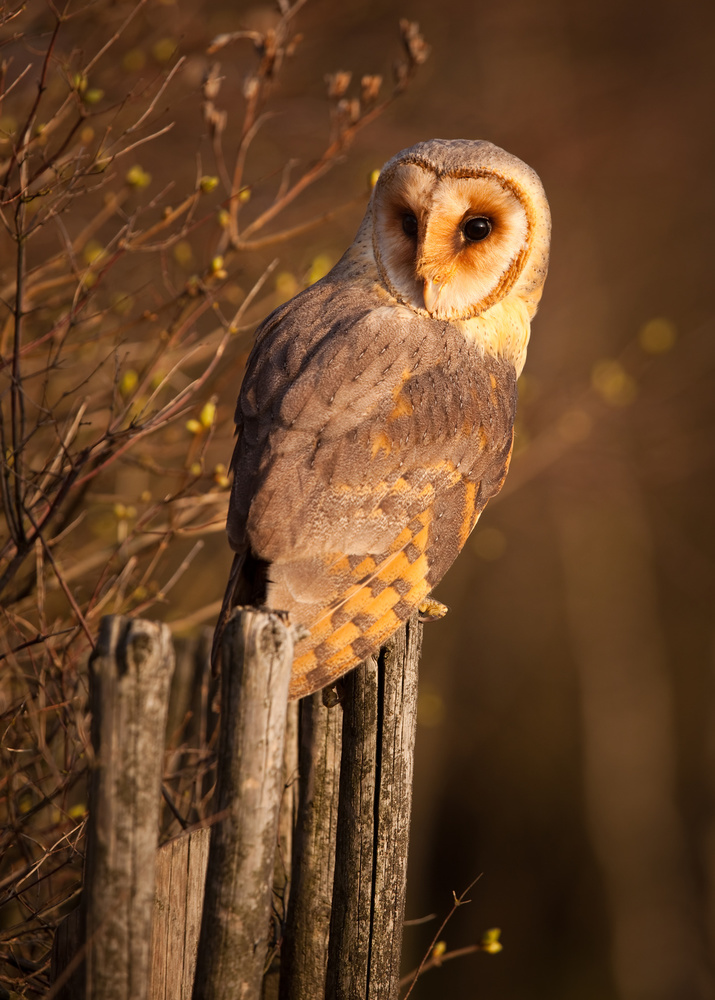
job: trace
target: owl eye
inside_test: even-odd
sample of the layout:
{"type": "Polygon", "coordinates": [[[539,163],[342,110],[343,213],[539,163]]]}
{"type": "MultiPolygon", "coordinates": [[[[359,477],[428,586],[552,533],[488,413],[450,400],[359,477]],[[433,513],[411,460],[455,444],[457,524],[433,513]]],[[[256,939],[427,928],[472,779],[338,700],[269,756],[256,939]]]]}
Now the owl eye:
{"type": "Polygon", "coordinates": [[[469,218],[464,224],[463,231],[465,238],[470,242],[478,242],[483,240],[488,237],[492,230],[492,224],[490,219],[483,216],[469,218]]]}
{"type": "Polygon", "coordinates": [[[418,233],[418,222],[416,216],[410,213],[408,213],[402,216],[402,228],[404,233],[411,239],[416,238],[418,233]]]}

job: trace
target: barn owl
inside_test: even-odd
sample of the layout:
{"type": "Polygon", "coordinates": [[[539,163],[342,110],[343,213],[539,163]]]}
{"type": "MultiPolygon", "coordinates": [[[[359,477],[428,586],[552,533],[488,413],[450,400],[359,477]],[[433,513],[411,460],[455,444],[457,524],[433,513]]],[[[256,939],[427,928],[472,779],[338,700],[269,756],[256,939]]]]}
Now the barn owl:
{"type": "Polygon", "coordinates": [[[550,215],[541,182],[531,167],[487,141],[431,140],[401,151],[383,167],[354,242],[328,275],[273,312],[258,329],[236,407],[237,433],[227,531],[235,556],[216,636],[234,605],[255,604],[285,611],[308,632],[296,645],[290,692],[294,699],[327,686],[377,649],[425,600],[460,552],[488,500],[499,491],[506,475],[512,449],[517,380],[524,364],[531,321],[541,297],[548,262],[550,215]]]}

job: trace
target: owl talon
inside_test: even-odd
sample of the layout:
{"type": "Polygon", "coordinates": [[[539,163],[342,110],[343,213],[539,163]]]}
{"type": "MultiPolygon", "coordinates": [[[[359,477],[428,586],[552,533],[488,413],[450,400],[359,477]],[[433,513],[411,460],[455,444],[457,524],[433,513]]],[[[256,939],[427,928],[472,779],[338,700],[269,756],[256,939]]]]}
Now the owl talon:
{"type": "Polygon", "coordinates": [[[297,623],[292,626],[292,635],[294,643],[296,644],[300,641],[309,637],[310,635],[310,629],[301,623],[297,623]]]}
{"type": "Polygon", "coordinates": [[[419,621],[425,623],[438,620],[444,617],[449,610],[447,606],[440,602],[432,598],[427,598],[418,605],[419,621]]]}

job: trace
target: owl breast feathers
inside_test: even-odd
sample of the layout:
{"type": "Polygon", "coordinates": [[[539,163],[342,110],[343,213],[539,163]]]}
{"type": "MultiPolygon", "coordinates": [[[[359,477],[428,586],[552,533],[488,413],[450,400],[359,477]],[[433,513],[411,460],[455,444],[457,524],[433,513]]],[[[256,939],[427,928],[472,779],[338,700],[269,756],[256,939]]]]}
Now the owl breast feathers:
{"type": "Polygon", "coordinates": [[[232,464],[234,475],[227,526],[235,558],[216,635],[235,604],[259,604],[286,611],[310,633],[296,645],[290,697],[302,697],[330,683],[374,651],[417,609],[454,561],[486,504],[504,482],[512,448],[517,379],[524,362],[530,320],[536,310],[548,266],[549,210],[537,175],[521,161],[486,142],[434,140],[401,152],[383,168],[356,240],[330,274],[272,313],[258,330],[236,409],[237,440],[232,464]]]}

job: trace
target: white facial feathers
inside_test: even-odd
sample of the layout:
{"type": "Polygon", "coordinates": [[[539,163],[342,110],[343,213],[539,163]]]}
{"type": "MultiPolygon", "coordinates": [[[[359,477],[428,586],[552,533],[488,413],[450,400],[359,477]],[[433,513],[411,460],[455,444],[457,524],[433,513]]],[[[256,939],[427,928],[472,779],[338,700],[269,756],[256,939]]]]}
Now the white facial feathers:
{"type": "Polygon", "coordinates": [[[538,176],[515,157],[486,142],[459,140],[450,141],[434,140],[401,152],[383,168],[372,199],[373,247],[380,277],[394,297],[416,311],[443,320],[465,320],[481,315],[508,296],[517,295],[526,300],[530,316],[535,311],[547,271],[550,222],[548,207],[538,176]]]}

